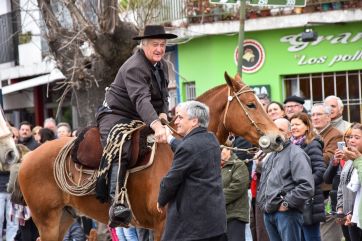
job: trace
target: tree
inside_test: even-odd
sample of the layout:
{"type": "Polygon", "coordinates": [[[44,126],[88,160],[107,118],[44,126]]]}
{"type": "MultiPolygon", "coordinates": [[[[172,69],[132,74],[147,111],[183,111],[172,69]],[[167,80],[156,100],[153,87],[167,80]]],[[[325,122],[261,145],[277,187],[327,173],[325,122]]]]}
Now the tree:
{"type": "Polygon", "coordinates": [[[131,55],[136,42],[131,39],[139,33],[134,24],[126,22],[120,20],[119,14],[118,0],[37,0],[42,16],[46,26],[46,32],[45,36],[48,42],[50,52],[54,58],[58,67],[67,78],[57,89],[62,90],[62,94],[59,105],[61,105],[67,94],[71,94],[72,98],[72,105],[76,105],[78,112],[79,126],[86,126],[92,124],[95,120],[94,115],[97,108],[103,101],[105,88],[113,81],[121,64],[131,55]]]}

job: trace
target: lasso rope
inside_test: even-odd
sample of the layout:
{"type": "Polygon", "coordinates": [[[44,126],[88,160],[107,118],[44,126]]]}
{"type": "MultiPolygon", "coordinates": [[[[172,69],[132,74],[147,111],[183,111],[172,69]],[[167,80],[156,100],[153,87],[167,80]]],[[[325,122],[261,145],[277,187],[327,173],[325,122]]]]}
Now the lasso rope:
{"type": "Polygon", "coordinates": [[[71,150],[74,145],[75,139],[68,143],[63,147],[58,155],[55,160],[53,168],[53,172],[55,180],[57,184],[63,191],[75,196],[83,196],[93,194],[95,190],[95,186],[97,178],[98,172],[97,170],[93,170],[78,168],[74,162],[76,171],[79,171],[80,175],[78,182],[73,180],[73,175],[70,170],[71,161],[68,162],[68,168],[66,163],[69,158],[69,154],[71,150]],[[82,180],[83,173],[91,176],[82,180]]]}
{"type": "Polygon", "coordinates": [[[231,147],[223,145],[220,145],[220,148],[223,148],[228,149],[234,151],[247,152],[245,153],[252,154],[256,154],[259,150],[259,148],[257,147],[248,148],[244,149],[244,148],[231,147]]]}

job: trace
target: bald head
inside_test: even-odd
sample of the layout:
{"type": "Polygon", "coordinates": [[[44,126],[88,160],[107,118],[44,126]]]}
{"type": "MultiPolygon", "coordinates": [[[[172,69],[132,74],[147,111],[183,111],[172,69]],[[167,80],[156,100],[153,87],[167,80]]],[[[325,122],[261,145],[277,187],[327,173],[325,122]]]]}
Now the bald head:
{"type": "Polygon", "coordinates": [[[283,134],[285,138],[285,139],[289,139],[290,137],[290,123],[287,119],[283,118],[279,118],[275,120],[274,121],[274,122],[278,128],[283,134]]]}

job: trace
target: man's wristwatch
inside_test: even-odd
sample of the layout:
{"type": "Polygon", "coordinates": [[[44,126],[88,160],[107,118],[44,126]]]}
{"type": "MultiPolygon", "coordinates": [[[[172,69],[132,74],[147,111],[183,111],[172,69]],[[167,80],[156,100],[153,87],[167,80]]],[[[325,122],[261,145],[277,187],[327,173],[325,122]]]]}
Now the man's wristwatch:
{"type": "Polygon", "coordinates": [[[287,208],[288,208],[288,202],[284,201],[281,203],[281,205],[282,207],[287,208]]]}

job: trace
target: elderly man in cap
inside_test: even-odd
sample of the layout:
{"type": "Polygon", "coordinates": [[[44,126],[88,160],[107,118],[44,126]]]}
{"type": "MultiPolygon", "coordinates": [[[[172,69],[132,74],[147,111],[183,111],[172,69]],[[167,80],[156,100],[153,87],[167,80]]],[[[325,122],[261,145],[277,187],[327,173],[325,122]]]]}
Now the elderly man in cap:
{"type": "MultiPolygon", "coordinates": [[[[160,120],[162,118],[167,119],[168,105],[168,77],[167,64],[163,59],[166,49],[167,39],[177,38],[177,35],[166,33],[163,26],[157,25],[149,25],[145,27],[143,35],[132,38],[135,40],[140,40],[140,47],[120,68],[113,83],[106,89],[105,98],[102,105],[97,112],[97,121],[101,136],[101,142],[107,151],[113,142],[120,141],[122,135],[115,137],[116,134],[112,134],[117,125],[132,125],[134,119],[142,121],[153,130],[156,142],[162,143],[166,143],[166,131],[160,120]]],[[[107,201],[109,196],[112,200],[112,205],[110,211],[110,226],[126,225],[130,222],[132,215],[131,211],[126,204],[119,203],[117,199],[116,186],[123,187],[125,175],[130,157],[130,140],[126,140],[123,146],[121,156],[121,166],[119,167],[118,160],[118,156],[114,156],[112,161],[105,154],[105,150],[103,155],[100,168],[104,170],[98,179],[96,189],[98,198],[102,201],[107,201]],[[109,177],[109,181],[105,180],[109,177]],[[109,183],[108,188],[106,183],[109,183]]]]}
{"type": "Polygon", "coordinates": [[[304,99],[298,96],[293,95],[288,97],[284,100],[284,107],[285,113],[288,119],[290,120],[290,119],[294,114],[299,113],[304,111],[304,109],[303,104],[305,103],[304,99]]]}

